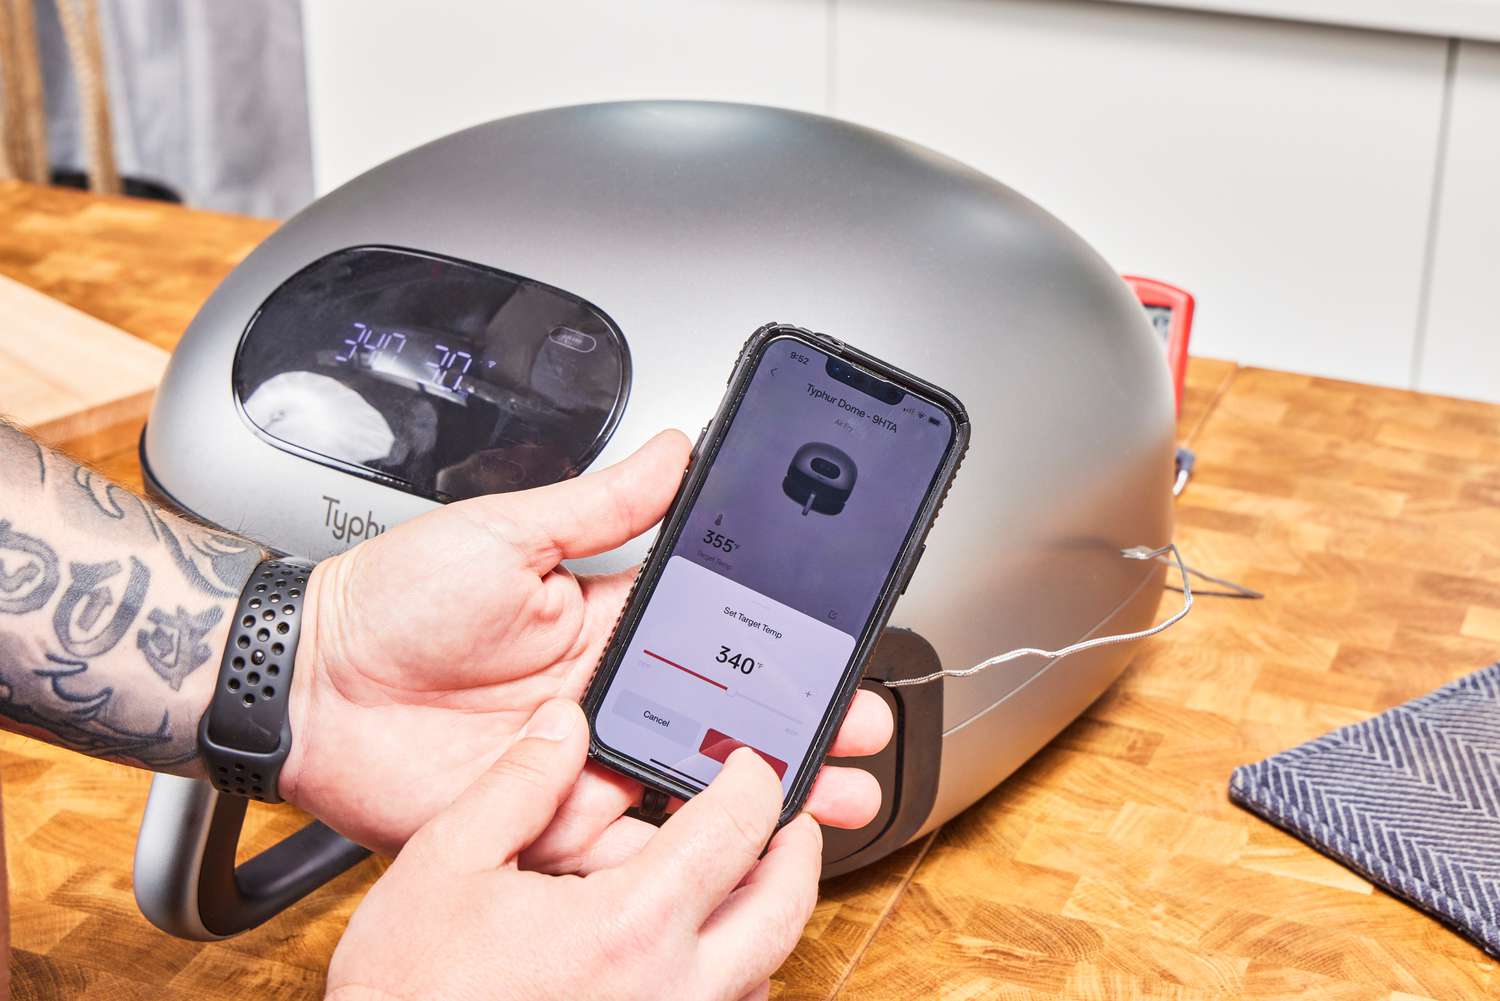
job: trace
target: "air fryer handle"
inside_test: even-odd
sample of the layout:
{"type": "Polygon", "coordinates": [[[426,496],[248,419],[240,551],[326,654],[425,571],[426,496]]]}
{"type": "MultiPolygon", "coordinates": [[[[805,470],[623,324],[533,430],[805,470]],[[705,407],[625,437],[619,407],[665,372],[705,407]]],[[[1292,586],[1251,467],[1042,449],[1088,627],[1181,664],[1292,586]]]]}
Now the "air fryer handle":
{"type": "Polygon", "coordinates": [[[199,940],[225,939],[263,923],[364,859],[369,852],[316,821],[237,867],[236,852],[247,805],[245,799],[220,794],[206,782],[162,774],[154,778],[138,838],[135,861],[135,896],[142,911],[155,926],[178,937],[199,940]]]}

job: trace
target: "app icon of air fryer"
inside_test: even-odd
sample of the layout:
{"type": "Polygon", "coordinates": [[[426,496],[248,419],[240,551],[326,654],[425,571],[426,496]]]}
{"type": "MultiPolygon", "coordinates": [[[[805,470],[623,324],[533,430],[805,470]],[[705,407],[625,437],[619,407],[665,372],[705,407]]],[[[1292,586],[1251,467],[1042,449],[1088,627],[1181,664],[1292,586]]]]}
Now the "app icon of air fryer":
{"type": "Polygon", "coordinates": [[[784,494],[801,505],[804,517],[811,510],[828,515],[837,515],[842,511],[854,487],[857,475],[856,465],[846,453],[828,443],[810,442],[798,448],[789,466],[782,485],[784,494]]]}

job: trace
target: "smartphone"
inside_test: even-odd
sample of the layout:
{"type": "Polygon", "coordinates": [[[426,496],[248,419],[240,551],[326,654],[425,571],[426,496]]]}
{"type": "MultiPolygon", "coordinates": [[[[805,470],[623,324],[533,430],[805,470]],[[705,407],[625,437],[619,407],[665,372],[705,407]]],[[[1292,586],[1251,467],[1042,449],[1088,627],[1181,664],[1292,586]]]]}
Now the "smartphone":
{"type": "Polygon", "coordinates": [[[591,729],[590,757],[665,794],[688,799],[709,783],[733,749],[748,745],[776,770],[784,790],[783,824],[798,813],[855,691],[870,652],[912,572],[969,440],[966,411],[953,395],[828,336],[776,323],[758,330],[742,349],[720,408],[700,437],[687,472],[641,570],[583,702],[591,729]]]}

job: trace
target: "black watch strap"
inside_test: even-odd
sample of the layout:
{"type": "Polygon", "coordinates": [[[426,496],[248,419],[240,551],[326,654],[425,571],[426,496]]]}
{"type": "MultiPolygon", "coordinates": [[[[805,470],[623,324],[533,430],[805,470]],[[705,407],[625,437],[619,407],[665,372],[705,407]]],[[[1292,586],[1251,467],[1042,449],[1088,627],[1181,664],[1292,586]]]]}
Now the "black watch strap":
{"type": "Polygon", "coordinates": [[[218,791],[267,802],[279,802],[278,778],[291,746],[288,698],[299,638],[307,583],[314,564],[300,560],[280,557],[259,563],[240,597],[211,702],[199,724],[199,745],[210,781],[218,791]]]}

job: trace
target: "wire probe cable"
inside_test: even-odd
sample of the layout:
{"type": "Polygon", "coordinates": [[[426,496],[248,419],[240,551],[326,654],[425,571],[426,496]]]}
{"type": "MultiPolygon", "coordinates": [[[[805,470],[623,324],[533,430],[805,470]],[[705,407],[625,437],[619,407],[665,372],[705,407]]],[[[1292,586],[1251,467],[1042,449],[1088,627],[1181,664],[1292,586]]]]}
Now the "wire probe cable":
{"type": "Polygon", "coordinates": [[[1185,564],[1175,542],[1162,547],[1154,549],[1138,546],[1122,550],[1120,555],[1133,560],[1158,560],[1170,555],[1181,576],[1181,592],[1185,598],[1182,608],[1163,622],[1143,630],[1094,638],[1074,643],[1056,650],[1046,650],[1038,648],[1020,648],[995,656],[967,669],[943,669],[910,679],[885,680],[881,684],[893,688],[925,684],[943,677],[964,678],[1009,661],[1025,657],[1037,657],[1047,660],[1055,660],[1091,649],[1143,639],[1161,633],[1183,619],[1192,610],[1194,599],[1189,577],[1194,576],[1234,589],[1233,597],[1263,597],[1260,592],[1194,570],[1185,564]]]}

